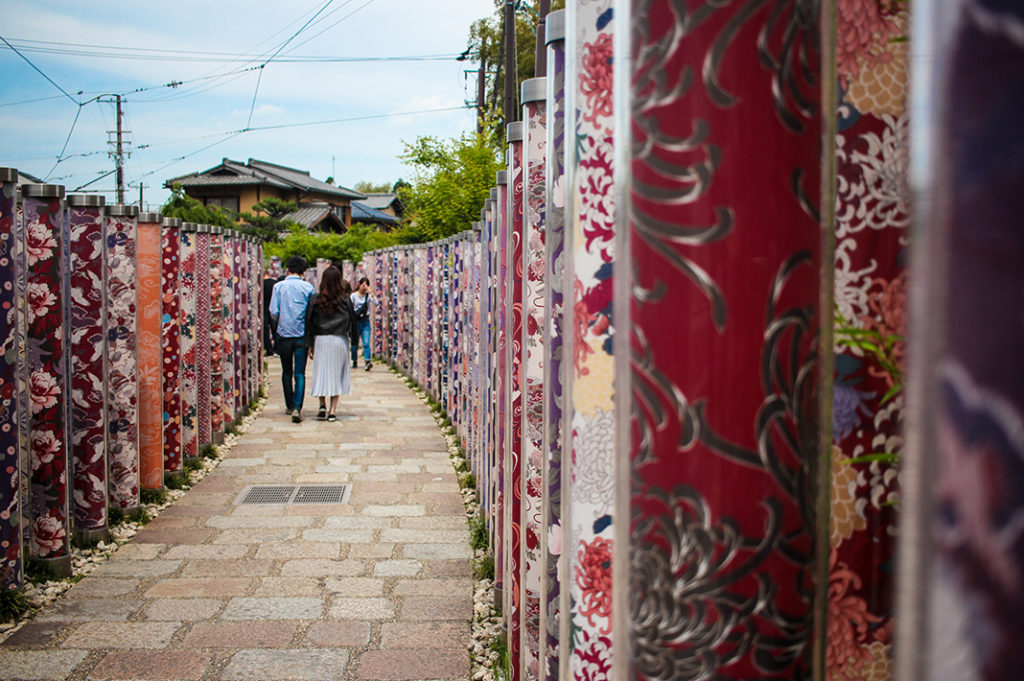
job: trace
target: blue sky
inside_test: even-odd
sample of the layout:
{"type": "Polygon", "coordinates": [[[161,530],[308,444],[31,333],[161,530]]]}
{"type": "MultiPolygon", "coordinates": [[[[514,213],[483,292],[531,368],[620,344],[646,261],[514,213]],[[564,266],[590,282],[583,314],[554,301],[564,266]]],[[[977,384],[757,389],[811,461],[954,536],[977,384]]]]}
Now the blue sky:
{"type": "Polygon", "coordinates": [[[456,136],[475,127],[472,110],[453,110],[405,115],[400,114],[456,108],[475,97],[475,63],[453,60],[465,49],[470,23],[493,12],[492,0],[257,0],[56,2],[47,0],[0,0],[2,35],[46,77],[0,41],[0,166],[15,167],[73,190],[88,182],[113,202],[114,176],[95,179],[113,168],[107,132],[116,128],[115,105],[104,101],[84,103],[104,94],[123,94],[124,125],[131,154],[125,164],[126,200],[137,201],[141,181],[146,205],[157,208],[169,195],[162,185],[166,179],[217,165],[225,157],[240,161],[255,158],[311,171],[312,176],[350,186],[358,181],[391,182],[410,173],[396,156],[419,135],[456,136]],[[387,58],[432,57],[414,61],[322,61],[326,58],[387,58]],[[296,35],[261,71],[258,67],[310,20],[310,25],[296,35]],[[315,125],[296,124],[366,118],[315,125]]]}

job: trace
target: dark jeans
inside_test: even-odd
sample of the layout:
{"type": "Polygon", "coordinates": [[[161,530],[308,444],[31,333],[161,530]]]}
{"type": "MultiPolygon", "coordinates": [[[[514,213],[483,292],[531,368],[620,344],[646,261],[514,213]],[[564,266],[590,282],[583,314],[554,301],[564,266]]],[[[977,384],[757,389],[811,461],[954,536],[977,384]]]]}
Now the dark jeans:
{"type": "Polygon", "coordinates": [[[363,346],[364,362],[369,362],[371,357],[370,340],[371,333],[370,328],[370,321],[368,318],[356,321],[356,336],[352,339],[351,350],[352,361],[356,363],[358,356],[358,348],[360,340],[363,346]]]}
{"type": "Polygon", "coordinates": [[[303,404],[305,384],[305,370],[308,352],[305,338],[277,337],[277,352],[280,358],[282,367],[282,379],[286,408],[290,410],[301,409],[303,404]]]}

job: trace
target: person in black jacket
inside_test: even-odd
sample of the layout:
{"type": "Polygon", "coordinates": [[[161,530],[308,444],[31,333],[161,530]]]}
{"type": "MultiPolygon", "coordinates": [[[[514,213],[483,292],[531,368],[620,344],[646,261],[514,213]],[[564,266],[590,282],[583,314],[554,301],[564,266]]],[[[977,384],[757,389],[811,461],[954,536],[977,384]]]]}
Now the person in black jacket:
{"type": "Polygon", "coordinates": [[[339,396],[350,394],[350,368],[348,362],[351,335],[353,331],[354,311],[339,270],[333,266],[327,268],[322,275],[319,292],[311,298],[307,309],[306,332],[310,356],[314,362],[312,379],[310,385],[310,395],[319,398],[318,420],[336,421],[336,412],[339,396]],[[330,400],[329,411],[326,400],[329,396],[330,400]]]}

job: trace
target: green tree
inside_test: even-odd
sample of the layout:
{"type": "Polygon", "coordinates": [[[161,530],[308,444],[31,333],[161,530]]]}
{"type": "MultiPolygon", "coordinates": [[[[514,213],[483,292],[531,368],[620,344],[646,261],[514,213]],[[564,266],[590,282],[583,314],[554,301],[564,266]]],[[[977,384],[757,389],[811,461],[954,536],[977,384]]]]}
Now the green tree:
{"type": "Polygon", "coordinates": [[[242,212],[238,216],[244,223],[243,228],[262,237],[266,241],[277,241],[281,233],[287,232],[294,227],[302,227],[293,221],[285,219],[286,215],[296,210],[297,206],[295,202],[287,201],[273,197],[269,197],[254,204],[253,208],[256,213],[242,212]]]}
{"type": "Polygon", "coordinates": [[[236,216],[230,211],[226,211],[216,206],[207,206],[197,199],[186,195],[181,183],[175,183],[172,188],[171,194],[167,201],[161,208],[161,212],[164,217],[175,217],[187,222],[192,222],[202,224],[217,225],[233,229],[238,228],[236,216]]]}
{"type": "Polygon", "coordinates": [[[354,223],[345,234],[327,233],[311,233],[300,226],[293,226],[286,237],[277,243],[267,244],[265,250],[267,256],[279,256],[283,261],[294,255],[303,256],[312,267],[319,257],[334,262],[344,260],[361,261],[364,252],[394,245],[398,242],[394,234],[383,233],[366,224],[354,223]]]}
{"type": "MultiPolygon", "coordinates": [[[[494,0],[495,13],[490,16],[476,20],[470,26],[468,39],[467,54],[481,64],[486,72],[484,121],[499,140],[503,140],[505,123],[503,119],[504,81],[505,74],[503,35],[504,0],[494,0]]],[[[536,0],[517,0],[516,5],[516,30],[515,91],[516,107],[520,104],[521,83],[535,76],[536,39],[539,16],[538,10],[539,4],[536,0]]],[[[551,0],[551,10],[564,9],[565,0],[551,0]]]]}
{"type": "Polygon", "coordinates": [[[374,183],[367,181],[358,181],[353,187],[355,190],[364,194],[379,193],[391,193],[393,185],[388,183],[374,183]]]}
{"type": "Polygon", "coordinates": [[[398,236],[402,244],[434,240],[453,235],[470,227],[471,222],[476,221],[495,181],[495,174],[501,167],[498,154],[485,135],[465,134],[460,137],[444,141],[431,136],[421,136],[412,144],[406,143],[401,159],[412,168],[414,182],[403,197],[411,224],[402,230],[398,236]]]}

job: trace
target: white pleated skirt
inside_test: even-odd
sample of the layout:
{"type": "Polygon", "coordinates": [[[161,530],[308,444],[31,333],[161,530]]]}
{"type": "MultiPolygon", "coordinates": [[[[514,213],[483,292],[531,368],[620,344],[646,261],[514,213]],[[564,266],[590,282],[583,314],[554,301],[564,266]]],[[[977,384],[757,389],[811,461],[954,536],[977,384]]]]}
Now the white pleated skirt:
{"type": "Polygon", "coordinates": [[[351,394],[350,381],[350,344],[347,338],[331,335],[321,335],[315,337],[312,378],[310,384],[310,395],[316,397],[326,397],[351,394]]]}

